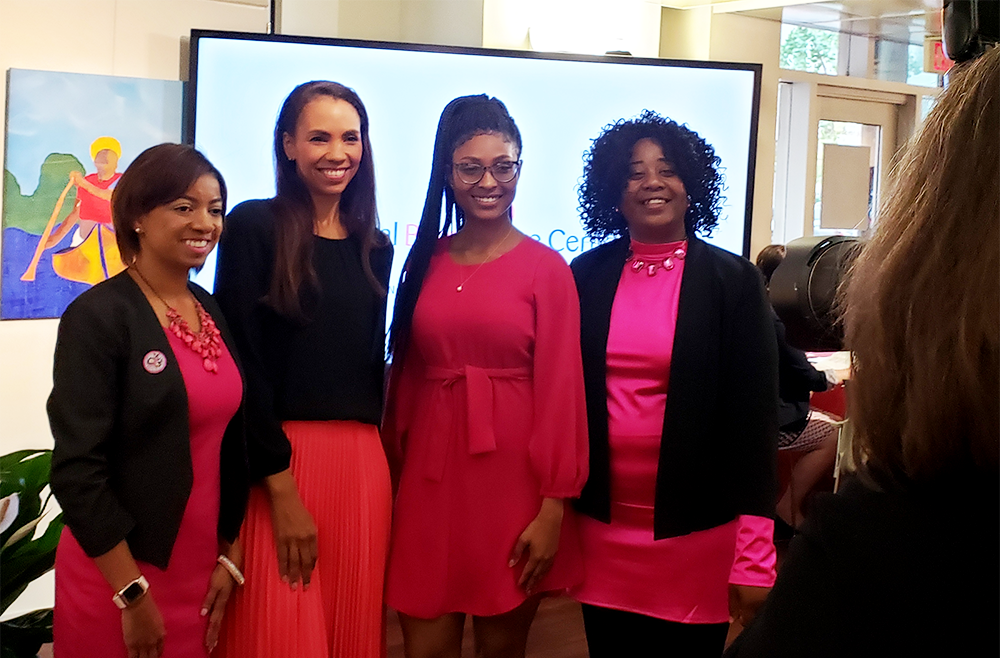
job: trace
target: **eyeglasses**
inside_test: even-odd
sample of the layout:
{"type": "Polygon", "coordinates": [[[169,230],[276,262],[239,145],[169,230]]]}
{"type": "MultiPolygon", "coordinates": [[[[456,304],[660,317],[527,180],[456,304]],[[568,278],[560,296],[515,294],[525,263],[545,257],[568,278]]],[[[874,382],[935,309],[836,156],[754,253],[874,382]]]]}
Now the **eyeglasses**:
{"type": "Polygon", "coordinates": [[[502,161],[489,166],[467,162],[453,164],[454,171],[460,181],[465,184],[472,185],[480,183],[488,170],[498,183],[508,183],[517,177],[522,161],[502,161]]]}

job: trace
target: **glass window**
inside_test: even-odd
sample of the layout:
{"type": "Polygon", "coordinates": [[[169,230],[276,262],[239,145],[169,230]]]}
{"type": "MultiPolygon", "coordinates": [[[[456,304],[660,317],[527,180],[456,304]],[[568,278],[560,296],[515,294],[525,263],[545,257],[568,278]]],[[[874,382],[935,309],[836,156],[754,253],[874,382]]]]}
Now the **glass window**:
{"type": "Polygon", "coordinates": [[[814,207],[813,229],[814,235],[842,235],[859,236],[871,223],[877,212],[880,174],[879,170],[881,139],[881,126],[858,123],[820,120],[818,132],[819,147],[817,151],[816,192],[814,207]],[[854,228],[825,228],[821,225],[822,207],[824,148],[826,144],[844,146],[867,147],[869,151],[868,174],[868,212],[866,217],[856,224],[854,228]]]}
{"type": "Polygon", "coordinates": [[[780,57],[781,68],[832,75],[836,75],[839,45],[839,33],[832,31],[783,24],[780,57]]]}

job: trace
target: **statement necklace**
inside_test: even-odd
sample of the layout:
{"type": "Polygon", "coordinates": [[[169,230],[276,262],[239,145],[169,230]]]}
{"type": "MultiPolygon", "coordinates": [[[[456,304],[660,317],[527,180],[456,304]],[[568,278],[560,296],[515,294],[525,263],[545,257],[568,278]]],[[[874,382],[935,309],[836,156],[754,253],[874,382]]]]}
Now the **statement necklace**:
{"type": "Polygon", "coordinates": [[[465,284],[488,262],[490,262],[494,255],[502,244],[504,244],[513,230],[513,225],[511,225],[504,237],[499,241],[496,244],[486,257],[470,275],[464,278],[459,284],[456,289],[456,292],[462,292],[465,284]]]}
{"type": "Polygon", "coordinates": [[[186,344],[190,349],[201,357],[204,369],[211,373],[218,373],[217,359],[221,356],[221,335],[214,321],[196,298],[193,299],[201,328],[199,333],[194,333],[184,318],[161,296],[136,267],[129,268],[141,279],[154,295],[166,307],[166,316],[169,322],[168,329],[186,344]]]}
{"type": "Polygon", "coordinates": [[[653,277],[660,268],[669,271],[675,268],[675,260],[683,260],[686,255],[686,243],[682,246],[678,247],[665,257],[657,257],[647,260],[646,258],[636,256],[630,248],[626,260],[627,263],[631,263],[630,268],[635,273],[645,270],[648,276],[653,277]]]}

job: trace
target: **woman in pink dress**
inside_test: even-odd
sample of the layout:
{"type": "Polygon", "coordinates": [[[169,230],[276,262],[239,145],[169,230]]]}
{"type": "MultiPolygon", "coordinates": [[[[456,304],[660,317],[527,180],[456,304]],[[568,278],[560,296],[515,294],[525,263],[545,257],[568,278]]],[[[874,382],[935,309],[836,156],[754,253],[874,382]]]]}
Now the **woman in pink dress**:
{"type": "Polygon", "coordinates": [[[699,240],[716,226],[721,206],[722,175],[713,148],[691,130],[646,110],[639,118],[610,125],[595,141],[587,156],[580,196],[584,225],[593,239],[617,238],[580,256],[571,264],[580,295],[590,443],[590,477],[578,502],[586,579],[572,594],[582,602],[590,656],[655,655],[718,657],[722,651],[730,614],[747,622],[774,579],[773,521],[776,458],[777,358],[775,337],[761,279],[752,263],[699,240]]]}
{"type": "Polygon", "coordinates": [[[208,293],[188,281],[189,270],[201,267],[218,240],[225,211],[226,189],[220,173],[198,152],[186,146],[165,143],[141,153],[122,176],[111,203],[117,241],[129,269],[81,294],[62,315],[55,353],[54,387],[47,406],[55,444],[50,485],[62,508],[66,525],[57,551],[54,629],[54,655],[76,658],[206,658],[215,645],[229,594],[242,580],[237,536],[246,503],[247,471],[241,407],[242,382],[221,313],[208,293]]]}
{"type": "Polygon", "coordinates": [[[523,656],[531,622],[543,593],[564,590],[580,581],[577,534],[563,502],[578,495],[587,473],[586,428],[579,343],[579,310],[571,274],[561,256],[515,229],[510,216],[520,168],[521,134],[501,102],[482,95],[457,98],[444,109],[437,132],[431,180],[416,241],[410,253],[397,298],[392,330],[393,366],[384,437],[395,462],[398,485],[387,579],[387,603],[399,612],[407,657],[459,656],[465,616],[471,613],[479,656],[523,656]],[[446,217],[441,225],[442,196],[446,217]]]}

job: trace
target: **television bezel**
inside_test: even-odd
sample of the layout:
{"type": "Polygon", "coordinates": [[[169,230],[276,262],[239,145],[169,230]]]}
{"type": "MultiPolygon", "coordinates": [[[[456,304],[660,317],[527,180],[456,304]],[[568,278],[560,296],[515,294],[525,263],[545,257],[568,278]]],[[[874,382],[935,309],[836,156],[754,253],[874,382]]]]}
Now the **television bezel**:
{"type": "Polygon", "coordinates": [[[621,64],[750,71],[754,76],[751,109],[743,235],[742,256],[749,259],[753,220],[754,191],[763,64],[638,57],[623,55],[595,55],[531,51],[493,48],[384,41],[213,30],[193,29],[190,38],[188,77],[184,98],[183,129],[184,138],[188,144],[195,145],[197,85],[200,40],[205,39],[222,39],[346,47],[495,57],[621,64]]]}

